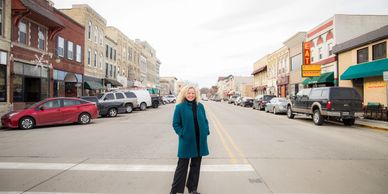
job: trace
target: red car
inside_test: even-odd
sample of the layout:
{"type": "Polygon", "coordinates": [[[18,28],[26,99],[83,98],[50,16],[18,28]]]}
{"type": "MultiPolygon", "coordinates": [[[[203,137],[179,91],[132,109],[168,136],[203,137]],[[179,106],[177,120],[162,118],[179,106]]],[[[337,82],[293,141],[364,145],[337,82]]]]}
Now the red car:
{"type": "Polygon", "coordinates": [[[98,112],[96,104],[91,102],[76,98],[60,97],[62,98],[48,98],[39,102],[38,102],[23,110],[10,112],[2,116],[1,121],[3,127],[10,128],[30,129],[36,126],[51,125],[58,124],[73,123],[77,122],[81,124],[87,124],[93,119],[97,118],[98,112]]]}

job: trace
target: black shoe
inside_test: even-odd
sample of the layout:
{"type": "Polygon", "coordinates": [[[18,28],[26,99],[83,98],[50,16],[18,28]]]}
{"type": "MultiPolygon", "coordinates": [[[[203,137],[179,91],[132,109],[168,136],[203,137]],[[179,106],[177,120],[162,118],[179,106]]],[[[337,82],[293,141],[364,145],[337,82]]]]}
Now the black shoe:
{"type": "Polygon", "coordinates": [[[199,192],[195,191],[192,191],[188,193],[192,194],[201,194],[199,192]]]}

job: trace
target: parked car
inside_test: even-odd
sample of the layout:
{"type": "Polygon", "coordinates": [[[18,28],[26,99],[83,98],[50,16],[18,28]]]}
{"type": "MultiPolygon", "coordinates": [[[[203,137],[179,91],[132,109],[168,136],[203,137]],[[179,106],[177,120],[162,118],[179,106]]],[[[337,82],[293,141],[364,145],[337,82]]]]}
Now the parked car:
{"type": "Polygon", "coordinates": [[[234,96],[231,96],[228,102],[228,104],[234,104],[236,99],[239,97],[236,95],[232,95],[234,96]]]}
{"type": "Polygon", "coordinates": [[[134,93],[137,98],[137,104],[136,108],[138,108],[142,111],[146,110],[147,108],[152,106],[152,101],[150,93],[146,90],[130,90],[130,92],[134,93]]]}
{"type": "Polygon", "coordinates": [[[77,122],[81,124],[86,124],[90,123],[91,119],[94,119],[98,117],[98,110],[96,104],[91,102],[76,98],[67,98],[64,97],[60,98],[48,98],[39,102],[38,102],[23,110],[10,112],[2,116],[1,121],[3,127],[10,128],[31,129],[37,126],[60,124],[71,123],[77,122]]]}
{"type": "Polygon", "coordinates": [[[103,93],[99,99],[100,102],[117,102],[124,103],[125,108],[127,113],[130,113],[134,110],[132,109],[138,106],[138,101],[137,97],[133,92],[127,91],[111,91],[113,92],[109,92],[103,93]]]}
{"type": "Polygon", "coordinates": [[[235,105],[239,106],[241,102],[243,97],[237,97],[235,101],[234,102],[235,105]]]}
{"type": "Polygon", "coordinates": [[[253,103],[253,98],[249,97],[246,97],[242,98],[240,105],[244,107],[252,107],[253,103]]]}
{"type": "Polygon", "coordinates": [[[88,101],[93,102],[96,104],[100,115],[103,116],[115,117],[120,113],[125,113],[126,111],[125,104],[124,102],[120,102],[102,101],[100,102],[96,96],[82,96],[78,98],[88,101]]]}
{"type": "Polygon", "coordinates": [[[173,95],[169,95],[165,96],[168,101],[168,103],[175,103],[176,101],[176,97],[173,95]]]}
{"type": "Polygon", "coordinates": [[[273,98],[277,96],[274,95],[258,95],[254,100],[253,104],[253,108],[259,110],[264,110],[267,102],[268,102],[273,98]]]}
{"type": "Polygon", "coordinates": [[[161,96],[161,100],[163,105],[168,104],[166,103],[170,103],[169,102],[165,96],[161,96]]]}
{"type": "Polygon", "coordinates": [[[204,101],[208,101],[208,99],[205,95],[204,97],[202,97],[203,102],[204,101]]]}
{"type": "Polygon", "coordinates": [[[325,119],[335,119],[343,122],[344,124],[349,126],[355,124],[355,119],[363,114],[362,105],[362,99],[360,95],[354,88],[346,87],[323,87],[321,88],[312,88],[304,89],[298,92],[296,96],[291,97],[288,103],[287,108],[287,115],[290,119],[294,118],[294,114],[302,114],[311,115],[313,119],[314,124],[318,125],[322,125],[325,119]]]}
{"type": "Polygon", "coordinates": [[[287,106],[288,102],[286,98],[278,97],[274,97],[276,98],[272,98],[267,104],[266,102],[265,111],[267,112],[271,112],[275,114],[282,113],[286,113],[287,111],[287,106]]]}

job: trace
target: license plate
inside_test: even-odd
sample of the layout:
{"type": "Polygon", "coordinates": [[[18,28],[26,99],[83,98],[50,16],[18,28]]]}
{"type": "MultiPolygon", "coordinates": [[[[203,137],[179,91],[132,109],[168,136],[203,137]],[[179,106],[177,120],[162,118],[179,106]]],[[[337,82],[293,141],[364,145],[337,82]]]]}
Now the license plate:
{"type": "Polygon", "coordinates": [[[342,115],[347,116],[349,115],[349,112],[342,112],[342,115]]]}

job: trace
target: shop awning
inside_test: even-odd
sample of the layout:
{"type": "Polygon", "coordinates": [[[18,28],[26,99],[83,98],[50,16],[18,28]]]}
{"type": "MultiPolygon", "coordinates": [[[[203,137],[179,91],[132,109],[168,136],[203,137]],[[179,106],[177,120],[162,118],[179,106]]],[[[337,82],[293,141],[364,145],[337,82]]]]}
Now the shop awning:
{"type": "Polygon", "coordinates": [[[113,79],[105,78],[106,83],[110,83],[111,85],[116,87],[119,86],[123,86],[121,83],[116,80],[113,79]]]}
{"type": "Polygon", "coordinates": [[[321,76],[314,77],[310,78],[306,78],[303,82],[304,85],[318,84],[325,83],[333,83],[334,81],[334,72],[328,72],[326,73],[322,73],[321,76]]]}
{"type": "Polygon", "coordinates": [[[104,89],[104,88],[101,83],[100,83],[93,81],[85,81],[84,84],[85,89],[95,90],[104,89]]]}
{"type": "Polygon", "coordinates": [[[378,76],[383,76],[383,72],[388,70],[388,57],[384,59],[378,60],[370,62],[368,62],[357,65],[350,66],[341,76],[341,80],[352,80],[352,79],[369,77],[378,76]]]}

